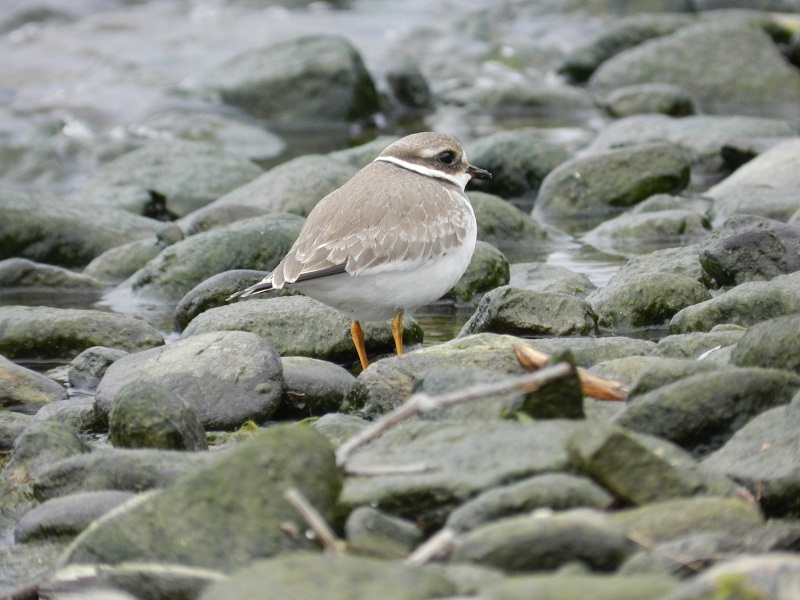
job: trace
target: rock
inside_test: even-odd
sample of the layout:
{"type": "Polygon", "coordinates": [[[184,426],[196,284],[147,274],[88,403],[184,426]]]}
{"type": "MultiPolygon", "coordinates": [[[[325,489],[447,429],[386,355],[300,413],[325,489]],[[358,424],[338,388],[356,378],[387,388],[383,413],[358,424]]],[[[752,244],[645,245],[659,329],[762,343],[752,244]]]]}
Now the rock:
{"type": "Polygon", "coordinates": [[[327,154],[330,158],[349,165],[359,170],[372,162],[392,143],[401,139],[397,136],[393,135],[379,135],[373,140],[356,146],[334,151],[327,154]]]}
{"type": "Polygon", "coordinates": [[[574,509],[551,515],[527,515],[502,519],[477,528],[465,534],[457,542],[451,559],[456,562],[472,562],[500,569],[507,573],[516,574],[529,572],[554,570],[568,563],[576,562],[592,570],[610,572],[615,570],[627,556],[633,552],[635,546],[625,535],[624,531],[602,512],[588,509],[574,509]]]}
{"type": "MultiPolygon", "coordinates": [[[[174,324],[175,331],[182,332],[193,319],[207,310],[218,307],[229,305],[229,299],[231,295],[263,280],[270,272],[247,269],[233,269],[212,276],[200,283],[189,291],[180,301],[175,309],[174,324]]],[[[297,293],[289,290],[271,290],[258,295],[260,299],[269,298],[297,293]]]]}
{"type": "Polygon", "coordinates": [[[285,357],[281,359],[284,379],[284,396],[277,410],[272,417],[276,420],[302,419],[326,414],[338,411],[345,398],[355,384],[355,377],[343,368],[330,362],[306,357],[285,357]]]}
{"type": "Polygon", "coordinates": [[[731,175],[707,191],[704,195],[714,200],[713,209],[715,221],[721,222],[735,213],[754,214],[786,222],[800,206],[800,202],[794,193],[800,184],[798,169],[800,162],[800,139],[791,139],[778,144],[762,153],[738,169],[731,175]]]}
{"type": "Polygon", "coordinates": [[[338,448],[342,443],[369,425],[368,421],[357,417],[340,413],[328,413],[311,423],[311,427],[319,432],[326,437],[333,446],[338,448]]]}
{"type": "Polygon", "coordinates": [[[641,550],[627,559],[617,572],[622,575],[643,574],[648,573],[670,575],[678,575],[682,578],[693,577],[700,569],[704,569],[720,561],[722,556],[728,557],[741,551],[741,545],[734,536],[718,533],[705,533],[693,534],[689,533],[685,536],[641,550]],[[680,562],[675,561],[675,557],[680,557],[680,562]]]}
{"type": "Polygon", "coordinates": [[[152,236],[160,226],[158,222],[122,211],[97,207],[88,208],[79,204],[65,203],[61,197],[41,192],[3,190],[0,194],[0,212],[4,216],[0,221],[0,236],[4,241],[0,250],[0,259],[23,257],[37,262],[71,268],[83,267],[100,254],[121,244],[152,236]]]}
{"type": "Polygon", "coordinates": [[[112,490],[138,493],[150,489],[167,487],[182,477],[195,472],[219,457],[217,453],[190,453],[148,449],[108,449],[87,454],[79,454],[53,463],[38,472],[33,488],[35,498],[41,502],[53,498],[82,492],[112,490]]]}
{"type": "Polygon", "coordinates": [[[193,288],[213,275],[233,269],[247,269],[270,270],[282,260],[299,234],[302,223],[301,217],[286,215],[266,215],[236,222],[224,227],[195,235],[166,248],[154,259],[115,288],[107,297],[107,301],[135,299],[144,302],[148,301],[171,304],[176,304],[193,288]]]}
{"type": "Polygon", "coordinates": [[[570,158],[570,154],[564,148],[532,133],[520,130],[498,132],[478,139],[465,145],[465,149],[471,163],[492,172],[492,180],[476,181],[473,185],[476,190],[506,198],[535,195],[545,176],[557,166],[570,158]]]}
{"type": "Polygon", "coordinates": [[[17,482],[26,481],[37,475],[57,460],[90,451],[88,446],[77,437],[76,433],[63,424],[50,422],[33,423],[24,430],[14,442],[11,453],[3,468],[3,475],[7,478],[17,482]]]}
{"type": "MultiPolygon", "coordinates": [[[[304,356],[339,362],[355,360],[355,351],[350,334],[351,321],[336,310],[306,296],[293,295],[266,299],[254,298],[206,311],[191,321],[182,334],[183,339],[190,339],[194,336],[227,330],[248,331],[259,335],[273,345],[281,356],[304,356]]],[[[363,323],[366,344],[369,354],[395,351],[389,323],[363,323]]],[[[412,318],[405,318],[404,323],[404,344],[410,345],[422,342],[422,329],[412,318]]]]}
{"type": "Polygon", "coordinates": [[[713,362],[705,360],[691,360],[676,358],[669,358],[661,356],[653,356],[655,350],[649,357],[642,357],[648,359],[648,362],[631,381],[629,395],[635,396],[644,394],[675,382],[686,377],[718,370],[724,367],[713,362]]]}
{"type": "Polygon", "coordinates": [[[181,219],[178,224],[188,233],[194,234],[224,225],[235,220],[266,214],[290,213],[305,217],[322,198],[343,185],[356,173],[356,168],[341,161],[323,155],[304,155],[282,163],[249,182],[231,191],[213,202],[181,219]]]}
{"type": "Polygon", "coordinates": [[[478,240],[490,243],[502,250],[519,251],[519,245],[532,246],[547,246],[556,244],[564,238],[563,234],[554,229],[540,223],[512,204],[499,197],[487,193],[470,191],[468,196],[474,210],[478,227],[478,240]]]}
{"type": "Polygon", "coordinates": [[[4,451],[10,451],[16,438],[22,433],[32,420],[32,417],[20,413],[16,413],[9,411],[0,411],[0,449],[4,451]]]}
{"type": "Polygon", "coordinates": [[[771,118],[744,116],[698,115],[679,118],[674,118],[664,115],[637,115],[613,121],[602,130],[589,145],[587,150],[593,152],[604,151],[622,146],[650,143],[670,143],[681,147],[692,166],[694,185],[699,185],[709,180],[714,183],[730,172],[724,157],[724,148],[733,140],[746,140],[768,137],[796,137],[800,131],[792,122],[771,118]]]}
{"type": "Polygon", "coordinates": [[[451,511],[466,499],[502,483],[540,473],[563,470],[569,465],[565,444],[578,425],[575,421],[555,420],[522,422],[492,421],[449,422],[445,421],[403,423],[389,430],[350,457],[346,468],[355,472],[391,465],[423,464],[433,469],[425,472],[347,478],[340,501],[348,508],[368,504],[394,515],[412,519],[425,530],[441,525],[451,511]],[[484,450],[489,447],[494,449],[491,453],[484,450]]]}
{"type": "Polygon", "coordinates": [[[597,316],[599,326],[616,330],[650,326],[659,326],[669,323],[670,319],[682,309],[710,299],[709,291],[696,280],[684,275],[667,272],[642,274],[633,269],[620,271],[609,282],[606,286],[590,294],[587,299],[597,316]]]}
{"type": "Polygon", "coordinates": [[[720,114],[748,112],[767,111],[771,114],[795,115],[796,100],[800,95],[800,81],[767,34],[759,27],[742,20],[728,18],[710,22],[703,22],[678,29],[675,33],[647,42],[607,60],[594,72],[588,86],[595,93],[604,94],[619,87],[655,81],[680,85],[694,97],[703,112],[720,114]],[[731,67],[730,56],[748,57],[736,65],[737,77],[732,79],[726,75],[731,67]],[[694,59],[700,54],[705,58],[701,63],[694,59]]]}
{"type": "Polygon", "coordinates": [[[441,574],[429,568],[390,562],[368,557],[297,554],[266,560],[259,560],[246,567],[231,574],[229,579],[210,586],[200,595],[200,600],[248,600],[261,594],[265,589],[280,590],[282,600],[304,600],[311,598],[322,600],[371,600],[378,598],[389,600],[426,600],[433,598],[449,596],[454,592],[452,584],[441,574]]]}
{"type": "Polygon", "coordinates": [[[436,102],[428,81],[416,62],[405,56],[402,61],[390,65],[386,74],[386,78],[389,88],[389,94],[391,101],[391,111],[393,118],[402,121],[419,121],[434,111],[436,102]]]}
{"type": "Polygon", "coordinates": [[[516,335],[588,335],[596,329],[595,314],[587,301],[572,296],[542,292],[537,292],[506,286],[502,286],[487,293],[481,300],[475,312],[459,333],[459,337],[489,331],[497,333],[516,335]]]}
{"type": "Polygon", "coordinates": [[[782,518],[791,518],[796,510],[796,501],[800,494],[800,467],[795,459],[797,445],[800,441],[800,396],[796,396],[790,404],[770,409],[755,417],[735,433],[722,447],[711,454],[703,462],[704,467],[731,478],[758,494],[760,506],[767,517],[782,518]]]}
{"type": "Polygon", "coordinates": [[[659,600],[677,586],[677,581],[667,576],[634,575],[624,576],[617,575],[576,573],[568,571],[552,574],[530,575],[521,575],[509,577],[481,588],[481,597],[487,600],[522,600],[532,598],[539,600],[579,600],[590,597],[594,600],[659,600]]]}
{"type": "Polygon", "coordinates": [[[75,536],[85,529],[90,523],[109,511],[134,497],[134,493],[115,491],[100,491],[79,493],[46,501],[25,514],[14,529],[14,538],[16,542],[29,542],[37,538],[53,536],[75,536]]]}
{"type": "Polygon", "coordinates": [[[581,507],[595,508],[602,511],[611,505],[613,498],[608,492],[587,478],[565,473],[546,473],[528,478],[506,485],[494,487],[465,502],[451,513],[446,523],[446,527],[457,531],[466,531],[471,530],[485,523],[508,517],[529,513],[537,509],[546,508],[557,511],[581,507]]]}
{"type": "Polygon", "coordinates": [[[677,499],[647,504],[641,507],[625,509],[612,513],[610,518],[625,529],[628,535],[658,543],[677,539],[690,534],[713,533],[741,536],[757,530],[763,524],[763,518],[756,508],[737,498],[699,497],[677,499]]]}
{"type": "Polygon", "coordinates": [[[478,241],[466,271],[452,289],[445,294],[444,298],[454,297],[458,301],[469,302],[477,295],[507,284],[509,279],[509,262],[502,252],[487,242],[478,241]]]}
{"type": "Polygon", "coordinates": [[[670,34],[681,28],[694,22],[695,18],[691,15],[675,14],[657,14],[651,14],[629,16],[614,21],[597,35],[568,53],[557,70],[576,82],[585,82],[602,63],[623,51],[655,38],[670,34]]]}
{"type": "Polygon", "coordinates": [[[698,110],[694,100],[681,86],[668,83],[644,83],[618,88],[612,91],[607,95],[603,102],[605,108],[612,117],[620,118],[638,114],[652,114],[659,113],[675,117],[679,117],[696,114],[698,110]]]}
{"type": "Polygon", "coordinates": [[[747,281],[768,280],[778,275],[791,273],[800,269],[800,230],[784,223],[762,217],[747,215],[734,215],[728,219],[701,244],[700,261],[705,271],[721,286],[736,285],[747,281]]]}
{"type": "Polygon", "coordinates": [[[109,188],[111,193],[120,186],[136,185],[156,192],[164,197],[167,210],[175,215],[182,216],[206,205],[230,191],[259,176],[263,171],[246,157],[222,151],[218,145],[204,142],[180,140],[153,141],[97,168],[82,187],[82,192],[96,195],[109,188]]]}
{"type": "Polygon", "coordinates": [[[790,315],[759,323],[754,325],[741,336],[732,351],[731,358],[731,363],[740,366],[748,366],[783,369],[800,374],[800,350],[796,342],[800,337],[800,315],[790,315]]]}
{"type": "Polygon", "coordinates": [[[684,450],[662,439],[627,431],[620,427],[611,425],[601,426],[594,423],[586,426],[572,437],[569,444],[569,450],[574,461],[586,473],[620,499],[635,505],[695,495],[715,495],[734,496],[737,488],[732,481],[703,468],[684,450]]]}
{"type": "Polygon", "coordinates": [[[156,448],[195,451],[208,449],[204,430],[193,407],[169,389],[161,386],[135,380],[122,386],[114,396],[108,417],[109,425],[109,439],[115,447],[140,448],[156,448]]]}
{"type": "Polygon", "coordinates": [[[365,120],[378,111],[378,99],[373,80],[367,71],[357,50],[345,38],[328,35],[312,35],[285,41],[263,48],[248,50],[224,62],[206,76],[204,86],[218,92],[223,102],[239,107],[252,116],[265,119],[282,128],[300,128],[365,120]]]}
{"type": "Polygon", "coordinates": [[[689,163],[680,149],[668,143],[655,143],[598,152],[568,160],[551,171],[543,181],[536,200],[535,212],[549,218],[564,218],[608,215],[634,205],[657,193],[675,193],[685,188],[689,182],[690,170],[689,163]]]}
{"type": "Polygon", "coordinates": [[[86,349],[93,346],[104,346],[131,352],[163,345],[163,336],[154,328],[143,321],[126,315],[95,310],[63,309],[44,307],[10,306],[0,307],[0,353],[12,359],[72,359],[86,349]]]}
{"type": "Polygon", "coordinates": [[[311,549],[316,545],[303,534],[307,525],[282,496],[288,488],[297,488],[326,520],[331,520],[341,485],[331,448],[324,438],[307,427],[294,425],[272,427],[247,440],[208,466],[161,491],[145,495],[86,530],[73,544],[64,559],[67,564],[96,563],[116,564],[125,561],[158,561],[230,571],[260,557],[311,549]],[[287,532],[295,529],[296,535],[287,532]]]}
{"type": "Polygon", "coordinates": [[[668,596],[669,600],[700,600],[706,598],[720,590],[732,597],[745,594],[754,597],[761,597],[790,600],[796,594],[798,579],[800,579],[800,561],[795,553],[777,553],[761,556],[743,556],[717,565],[691,579],[675,590],[668,596]]]}
{"type": "Polygon", "coordinates": [[[712,225],[706,216],[690,209],[672,209],[647,212],[628,212],[603,222],[583,236],[584,241],[603,251],[633,255],[641,254],[643,250],[665,248],[683,245],[699,241],[707,236],[712,225]]]}
{"type": "Polygon", "coordinates": [[[575,272],[560,266],[541,263],[515,263],[510,265],[510,278],[509,283],[512,287],[541,292],[573,295],[579,298],[585,298],[597,288],[586,274],[575,272]]]}
{"type": "Polygon", "coordinates": [[[83,351],[70,362],[67,373],[70,386],[76,390],[95,391],[109,366],[119,359],[128,354],[126,351],[102,346],[93,346],[83,351]]]}
{"type": "Polygon", "coordinates": [[[0,355],[0,405],[7,409],[35,412],[40,407],[59,401],[67,400],[67,392],[65,388],[51,379],[34,371],[18,365],[0,355]]]}
{"type": "Polygon", "coordinates": [[[65,425],[80,434],[93,433],[107,433],[107,424],[95,411],[93,397],[77,397],[43,406],[34,415],[33,422],[55,422],[65,425]]]}
{"type": "Polygon", "coordinates": [[[371,556],[386,559],[402,559],[409,555],[413,549],[422,539],[422,532],[414,523],[391,516],[373,508],[364,506],[355,509],[349,516],[345,524],[345,532],[349,551],[355,554],[371,556]]]}
{"type": "Polygon", "coordinates": [[[750,282],[741,284],[726,292],[718,295],[710,300],[682,309],[670,320],[670,331],[677,333],[697,331],[709,331],[719,324],[732,324],[747,327],[762,321],[800,312],[800,273],[796,272],[786,275],[779,275],[767,282],[750,282]]]}
{"type": "Polygon", "coordinates": [[[152,260],[166,247],[184,239],[183,232],[175,225],[171,223],[163,226],[157,231],[155,238],[146,238],[137,240],[111,248],[93,259],[84,269],[84,273],[107,283],[118,283],[125,280],[152,260]]]}
{"type": "Polygon", "coordinates": [[[651,342],[621,338],[609,338],[572,337],[535,340],[525,340],[511,336],[492,334],[477,334],[431,347],[427,347],[405,355],[386,358],[373,364],[360,375],[342,410],[372,418],[387,412],[408,399],[423,375],[447,367],[457,367],[482,368],[501,374],[519,375],[525,373],[516,358],[512,348],[514,344],[528,345],[549,355],[569,349],[575,357],[578,365],[586,368],[597,362],[615,357],[646,354],[656,345],[651,342]]]}
{"type": "MultiPolygon", "coordinates": [[[[744,329],[738,327],[731,329],[716,328],[710,332],[697,332],[685,334],[678,334],[661,338],[652,353],[653,356],[700,359],[702,355],[708,355],[709,351],[721,348],[734,346],[745,333],[744,329]]],[[[754,366],[770,366],[768,365],[750,365],[754,366]]]]}
{"type": "Polygon", "coordinates": [[[148,563],[135,563],[131,564],[123,564],[113,567],[98,567],[98,579],[101,584],[109,585],[117,589],[125,589],[138,597],[145,596],[152,598],[198,598],[205,588],[225,578],[224,574],[216,570],[195,568],[172,564],[148,563]]]}
{"type": "Polygon", "coordinates": [[[28,293],[50,290],[58,294],[85,295],[89,298],[98,297],[103,286],[101,282],[87,275],[76,273],[62,267],[37,263],[23,258],[12,258],[0,261],[0,286],[6,294],[11,288],[23,288],[28,293]]]}
{"type": "Polygon", "coordinates": [[[753,417],[770,408],[788,403],[800,386],[800,377],[778,370],[752,368],[729,368],[689,376],[641,395],[629,397],[627,408],[617,417],[617,422],[632,429],[667,439],[701,456],[719,448],[740,428],[753,417]]]}
{"type": "Polygon", "coordinates": [[[273,346],[261,337],[251,333],[238,331],[208,333],[179,340],[172,344],[123,357],[110,366],[97,389],[96,408],[103,415],[108,415],[115,399],[126,384],[134,382],[162,385],[174,392],[193,407],[204,428],[230,429],[237,427],[247,420],[263,421],[269,418],[278,406],[283,390],[282,371],[279,357],[273,346]]]}

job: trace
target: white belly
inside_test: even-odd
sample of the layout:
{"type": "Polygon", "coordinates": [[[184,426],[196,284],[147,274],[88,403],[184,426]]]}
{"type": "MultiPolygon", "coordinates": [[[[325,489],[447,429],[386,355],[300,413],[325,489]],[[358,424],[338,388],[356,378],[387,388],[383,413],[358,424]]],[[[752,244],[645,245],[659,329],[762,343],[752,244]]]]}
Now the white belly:
{"type": "Polygon", "coordinates": [[[288,289],[295,289],[336,309],[352,320],[367,321],[378,321],[390,319],[399,310],[407,311],[437,300],[453,287],[464,273],[471,259],[476,244],[476,228],[474,224],[462,245],[444,256],[417,264],[404,263],[396,265],[396,269],[386,267],[380,272],[375,273],[363,272],[354,276],[347,273],[285,285],[288,289]]]}

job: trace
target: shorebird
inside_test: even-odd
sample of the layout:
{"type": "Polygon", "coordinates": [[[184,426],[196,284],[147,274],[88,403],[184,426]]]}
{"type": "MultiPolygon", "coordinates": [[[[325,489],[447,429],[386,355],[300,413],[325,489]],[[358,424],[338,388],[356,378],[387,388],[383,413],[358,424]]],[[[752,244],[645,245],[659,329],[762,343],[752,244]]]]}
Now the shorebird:
{"type": "Polygon", "coordinates": [[[438,133],[427,132],[409,135],[391,144],[372,162],[357,173],[344,185],[323,198],[311,211],[296,241],[286,256],[264,280],[233,295],[229,298],[246,297],[272,289],[293,288],[338,310],[352,320],[350,331],[362,368],[369,366],[360,322],[391,320],[391,330],[397,354],[403,354],[403,316],[405,312],[436,300],[454,286],[469,265],[476,243],[477,227],[474,212],[464,190],[470,179],[491,179],[489,172],[469,164],[461,146],[454,138],[438,133]]]}

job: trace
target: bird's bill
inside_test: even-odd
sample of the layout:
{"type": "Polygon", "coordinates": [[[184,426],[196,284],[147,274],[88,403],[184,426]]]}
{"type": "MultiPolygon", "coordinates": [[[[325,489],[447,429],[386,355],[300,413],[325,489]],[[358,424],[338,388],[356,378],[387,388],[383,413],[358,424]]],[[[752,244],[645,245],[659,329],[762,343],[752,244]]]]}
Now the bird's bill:
{"type": "Polygon", "coordinates": [[[465,172],[473,179],[480,179],[487,180],[492,178],[492,174],[488,171],[474,166],[469,164],[465,172]]]}

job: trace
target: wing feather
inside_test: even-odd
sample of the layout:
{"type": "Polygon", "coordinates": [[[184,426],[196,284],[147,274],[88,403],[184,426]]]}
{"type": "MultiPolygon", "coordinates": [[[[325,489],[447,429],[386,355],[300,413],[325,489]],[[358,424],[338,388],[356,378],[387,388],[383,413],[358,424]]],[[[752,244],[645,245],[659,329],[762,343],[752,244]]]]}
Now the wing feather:
{"type": "Polygon", "coordinates": [[[379,270],[403,261],[409,269],[419,262],[438,257],[461,244],[467,234],[472,213],[464,194],[456,185],[408,171],[394,164],[381,161],[369,164],[343,186],[322,199],[311,212],[295,244],[273,273],[273,287],[312,277],[316,271],[324,272],[342,264],[347,273],[355,274],[369,270],[379,270]]]}

